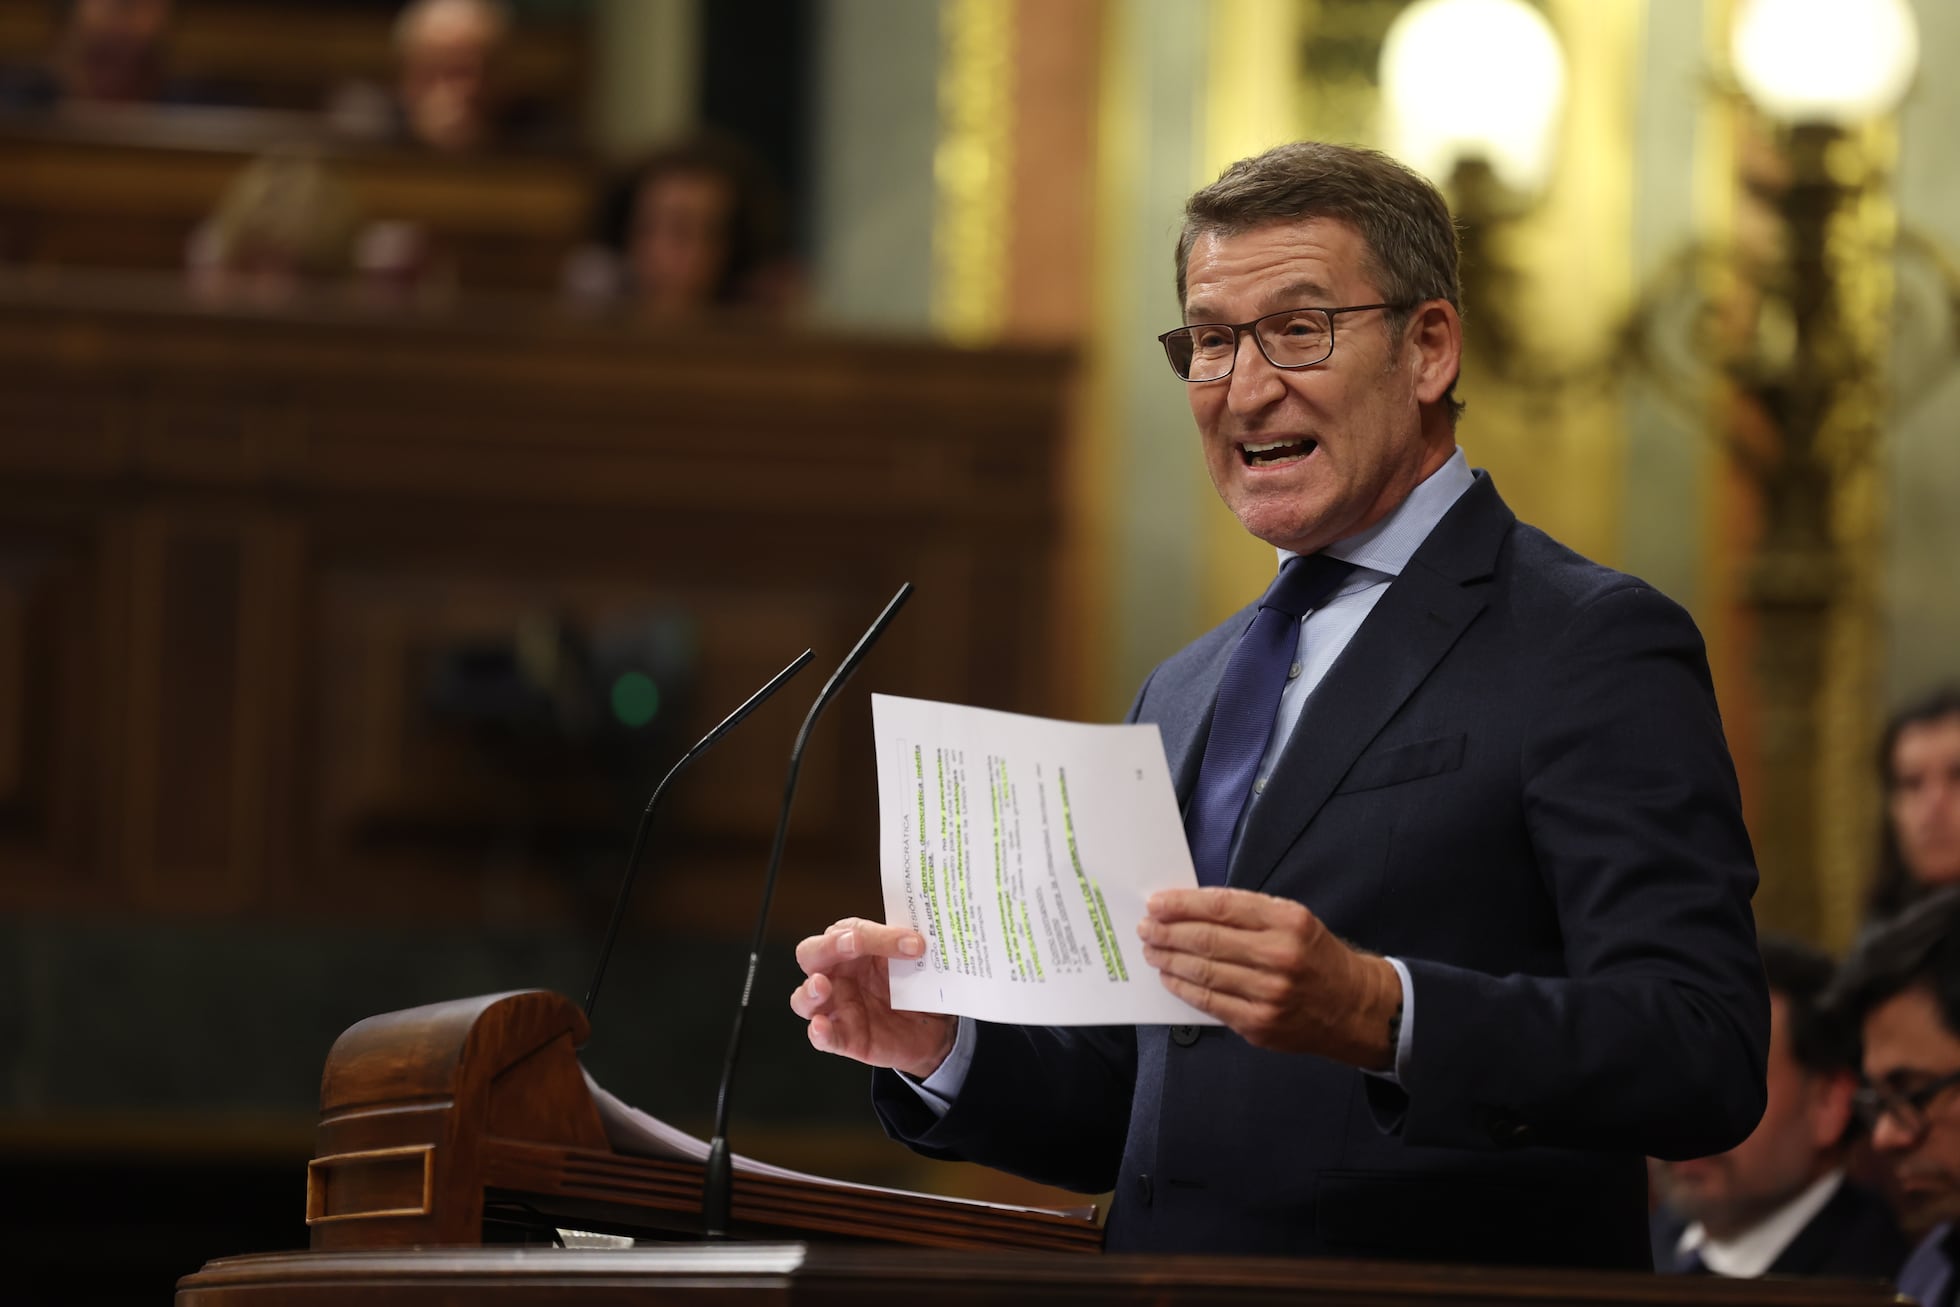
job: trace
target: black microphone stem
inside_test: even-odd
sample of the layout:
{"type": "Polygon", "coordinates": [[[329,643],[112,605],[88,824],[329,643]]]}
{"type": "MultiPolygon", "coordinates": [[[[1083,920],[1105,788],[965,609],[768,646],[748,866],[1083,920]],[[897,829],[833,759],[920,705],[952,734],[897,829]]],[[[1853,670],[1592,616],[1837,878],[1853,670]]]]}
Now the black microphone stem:
{"type": "Polygon", "coordinates": [[[628,857],[625,876],[613,909],[603,945],[584,1002],[585,1016],[590,1019],[596,1003],[596,997],[623,921],[654,813],[669,783],[692,762],[771,696],[813,658],[813,650],[806,649],[710,731],[678,760],[658,784],[640,818],[628,857]]]}
{"type": "Polygon", "coordinates": [[[766,935],[767,923],[781,862],[802,756],[817,718],[857,668],[912,592],[912,584],[906,581],[826,683],[808,713],[792,748],[782,805],[772,847],[740,997],[727,1050],[718,1092],[714,1128],[704,1181],[703,1208],[704,1231],[710,1239],[727,1237],[732,1185],[732,1160],[727,1138],[731,1094],[743,1032],[766,935]]]}

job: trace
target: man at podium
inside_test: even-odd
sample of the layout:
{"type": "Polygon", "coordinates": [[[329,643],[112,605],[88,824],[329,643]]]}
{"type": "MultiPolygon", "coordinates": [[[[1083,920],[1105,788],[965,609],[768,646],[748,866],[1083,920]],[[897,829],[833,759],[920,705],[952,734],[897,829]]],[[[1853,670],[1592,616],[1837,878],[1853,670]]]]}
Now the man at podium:
{"type": "Polygon", "coordinates": [[[1187,392],[1213,484],[1247,530],[1279,551],[1280,575],[1259,602],[1159,665],[1137,697],[1130,719],[1160,725],[1201,887],[1157,895],[1139,934],[1165,986],[1224,1026],[1042,1029],[891,1010],[885,964],[924,948],[914,932],[853,918],[798,946],[805,979],[791,997],[816,1047],[874,1065],[876,1106],[889,1132],[929,1156],[970,1160],[1085,1192],[1114,1191],[1105,1244],[1112,1250],[1181,1250],[1643,1268],[1649,1265],[1643,1155],[1682,1159],[1728,1150],[1762,1113],[1769,1012],[1749,904],[1757,877],[1698,631],[1682,609],[1643,583],[1584,560],[1515,518],[1455,441],[1461,333],[1455,227],[1441,194],[1403,166],[1370,151],[1299,142],[1238,163],[1189,200],[1176,258],[1184,323],[1160,338],[1187,392]]]}

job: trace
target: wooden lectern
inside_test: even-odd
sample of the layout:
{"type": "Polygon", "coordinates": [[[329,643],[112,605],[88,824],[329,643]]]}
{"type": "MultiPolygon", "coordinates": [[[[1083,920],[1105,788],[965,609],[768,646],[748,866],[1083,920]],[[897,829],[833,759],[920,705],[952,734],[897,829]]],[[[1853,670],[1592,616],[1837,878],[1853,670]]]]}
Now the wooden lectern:
{"type": "Polygon", "coordinates": [[[178,1307],[256,1307],[287,1303],[425,1307],[477,1301],[513,1307],[588,1307],[616,1303],[1044,1303],[1459,1303],[1613,1304],[1698,1303],[1868,1307],[1895,1301],[1884,1285],[1665,1278],[1642,1275],[1187,1256],[1097,1256],[1100,1230],[1087,1219],[803,1179],[736,1173],[731,1210],[739,1241],[608,1250],[485,1245],[485,1232],[505,1224],[607,1230],[688,1241],[699,1228],[701,1164],[630,1156],[614,1151],[575,1054],[590,1028],[574,1003],[548,991],[527,991],[455,1001],[371,1018],[348,1029],[332,1047],[323,1077],[321,1122],[305,1188],[311,1252],[218,1259],[179,1283],[178,1307]]]}
{"type": "MultiPolygon", "coordinates": [[[[359,1022],[335,1041],[323,1077],[321,1122],[307,1178],[307,1218],[313,1251],[480,1244],[486,1221],[689,1237],[699,1234],[703,1167],[695,1162],[626,1156],[612,1149],[575,1054],[590,1030],[579,1007],[554,992],[529,991],[468,999],[389,1014],[359,1022]]],[[[816,1235],[955,1248],[1009,1248],[1095,1252],[1101,1233],[1089,1220],[833,1184],[737,1173],[731,1203],[733,1225],[745,1237],[816,1235]]]]}

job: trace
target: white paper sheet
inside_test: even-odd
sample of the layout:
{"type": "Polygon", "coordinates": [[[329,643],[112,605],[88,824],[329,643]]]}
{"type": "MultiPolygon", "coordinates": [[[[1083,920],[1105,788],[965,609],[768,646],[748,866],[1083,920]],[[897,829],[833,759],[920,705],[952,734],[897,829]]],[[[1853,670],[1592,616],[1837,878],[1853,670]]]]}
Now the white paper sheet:
{"type": "Polygon", "coordinates": [[[928,701],[872,695],[879,782],[882,876],[887,922],[908,924],[928,939],[924,958],[890,963],[892,1006],[1016,1024],[1218,1024],[1164,990],[1156,970],[1144,962],[1136,930],[1151,892],[1197,885],[1159,734],[1155,725],[1085,725],[928,701]]]}

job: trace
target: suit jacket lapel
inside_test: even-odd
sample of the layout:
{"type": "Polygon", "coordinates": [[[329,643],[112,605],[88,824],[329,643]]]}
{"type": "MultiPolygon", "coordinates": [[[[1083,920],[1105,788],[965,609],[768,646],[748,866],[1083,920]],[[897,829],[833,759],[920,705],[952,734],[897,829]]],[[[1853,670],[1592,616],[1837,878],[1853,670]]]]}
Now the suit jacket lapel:
{"type": "Polygon", "coordinates": [[[1231,886],[1258,889],[1268,880],[1362,752],[1447,653],[1487,603],[1477,583],[1490,577],[1500,547],[1516,520],[1483,474],[1460,498],[1389,587],[1310,698],[1267,785],[1275,800],[1254,803],[1227,879],[1231,886]]]}
{"type": "Polygon", "coordinates": [[[1182,812],[1187,808],[1197,780],[1209,731],[1217,690],[1225,669],[1252,614],[1252,606],[1248,606],[1225,627],[1233,633],[1230,639],[1221,640],[1195,678],[1196,684],[1208,687],[1208,693],[1171,698],[1164,714],[1157,719],[1175,792],[1182,812]]]}

